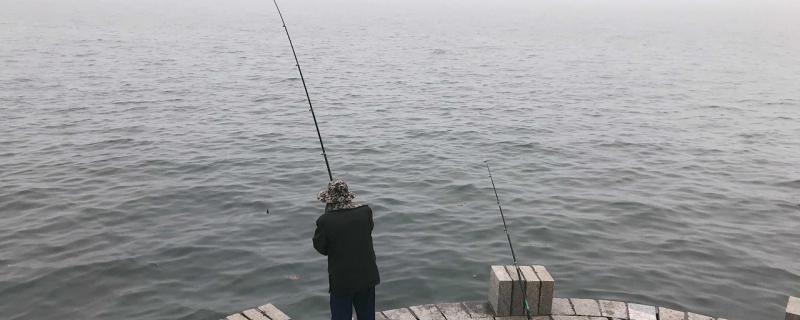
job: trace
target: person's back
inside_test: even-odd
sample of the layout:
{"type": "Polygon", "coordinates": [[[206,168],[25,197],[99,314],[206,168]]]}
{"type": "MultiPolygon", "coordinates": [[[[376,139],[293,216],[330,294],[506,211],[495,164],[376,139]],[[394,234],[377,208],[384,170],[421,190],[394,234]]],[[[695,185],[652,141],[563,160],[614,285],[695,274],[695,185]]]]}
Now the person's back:
{"type": "Polygon", "coordinates": [[[374,288],[380,281],[371,235],[374,225],[371,208],[364,204],[358,204],[353,201],[354,195],[350,193],[344,181],[337,180],[329,183],[328,188],[319,193],[319,199],[327,204],[325,213],[316,220],[317,226],[313,240],[315,250],[328,257],[329,289],[332,320],[351,320],[352,310],[355,306],[358,320],[373,320],[375,311],[374,288]]]}

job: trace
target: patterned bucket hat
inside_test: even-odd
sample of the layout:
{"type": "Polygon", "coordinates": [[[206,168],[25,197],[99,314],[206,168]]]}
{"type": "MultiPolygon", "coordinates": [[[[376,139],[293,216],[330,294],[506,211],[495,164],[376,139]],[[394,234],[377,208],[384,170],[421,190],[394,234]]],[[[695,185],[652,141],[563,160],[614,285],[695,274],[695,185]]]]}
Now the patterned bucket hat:
{"type": "Polygon", "coordinates": [[[318,200],[327,204],[343,204],[350,203],[355,198],[355,194],[349,191],[348,185],[344,180],[340,179],[336,179],[329,182],[326,189],[321,190],[317,196],[318,200]]]}

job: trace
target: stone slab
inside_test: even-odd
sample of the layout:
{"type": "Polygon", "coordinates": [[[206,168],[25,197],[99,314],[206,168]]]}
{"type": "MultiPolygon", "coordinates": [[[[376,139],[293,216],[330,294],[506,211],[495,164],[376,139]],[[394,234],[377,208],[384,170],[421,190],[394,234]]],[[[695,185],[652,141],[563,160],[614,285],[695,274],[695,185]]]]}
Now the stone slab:
{"type": "Polygon", "coordinates": [[[623,302],[619,301],[599,300],[599,303],[601,311],[601,315],[606,317],[610,317],[626,319],[628,318],[627,305],[623,302]]]}
{"type": "Polygon", "coordinates": [[[600,316],[602,315],[600,311],[599,305],[597,301],[592,299],[583,299],[573,298],[569,300],[572,304],[574,310],[577,315],[596,316],[600,316]]]}
{"type": "Polygon", "coordinates": [[[488,293],[489,302],[492,308],[495,312],[497,316],[506,316],[511,315],[511,308],[512,280],[504,266],[492,265],[490,271],[490,281],[488,293]]]}
{"type": "Polygon", "coordinates": [[[375,319],[378,320],[388,320],[388,318],[387,318],[380,312],[376,312],[375,315],[375,319]]]}
{"type": "Polygon", "coordinates": [[[472,318],[494,318],[494,313],[490,306],[488,302],[480,301],[471,301],[467,302],[464,302],[463,305],[472,318]]]}
{"type": "Polygon", "coordinates": [[[258,310],[254,309],[250,309],[242,312],[245,316],[251,320],[272,320],[266,316],[258,310]]]}
{"type": "Polygon", "coordinates": [[[709,316],[693,313],[689,312],[687,315],[688,320],[714,320],[714,318],[709,316]]]}
{"type": "Polygon", "coordinates": [[[685,320],[686,316],[685,312],[662,307],[658,307],[659,319],[662,320],[685,320]]]}
{"type": "Polygon", "coordinates": [[[581,316],[571,315],[573,316],[565,315],[552,315],[553,320],[590,320],[590,317],[586,316],[581,316]]]}
{"type": "Polygon", "coordinates": [[[437,304],[438,308],[447,320],[464,320],[471,319],[471,317],[467,311],[461,303],[446,303],[444,304],[437,304]]]}
{"type": "Polygon", "coordinates": [[[413,306],[409,308],[419,320],[446,320],[445,318],[439,310],[434,304],[427,304],[425,305],[413,306]]]}
{"type": "Polygon", "coordinates": [[[786,320],[800,320],[800,298],[790,296],[788,302],[787,301],[786,314],[786,320]]]}
{"type": "Polygon", "coordinates": [[[540,291],[541,281],[536,274],[534,270],[531,266],[522,266],[521,270],[523,274],[523,278],[525,278],[527,291],[528,300],[527,301],[533,315],[541,315],[539,308],[540,291]]]}
{"type": "Polygon", "coordinates": [[[247,318],[242,315],[238,313],[236,314],[230,315],[225,318],[228,320],[248,320],[247,318]]]}
{"type": "Polygon", "coordinates": [[[523,298],[523,286],[525,286],[525,290],[527,290],[527,287],[523,281],[521,284],[521,269],[518,271],[515,267],[511,265],[504,266],[512,280],[512,290],[510,311],[510,315],[517,316],[521,316],[525,315],[523,304],[524,299],[523,298]]]}
{"type": "Polygon", "coordinates": [[[272,304],[267,304],[259,307],[257,308],[267,315],[270,319],[275,320],[291,320],[291,318],[276,307],[272,304]]]}
{"type": "Polygon", "coordinates": [[[541,282],[539,304],[539,310],[538,314],[544,315],[551,314],[552,310],[554,294],[554,288],[555,282],[553,278],[544,266],[537,265],[532,267],[536,273],[541,282]]]}
{"type": "Polygon", "coordinates": [[[575,312],[570,303],[569,299],[561,298],[554,298],[552,304],[552,315],[575,315],[575,312]]]}
{"type": "Polygon", "coordinates": [[[416,320],[416,318],[412,312],[407,308],[399,308],[395,309],[383,311],[384,316],[390,320],[416,320]]]}
{"type": "Polygon", "coordinates": [[[629,303],[628,306],[629,320],[657,320],[656,312],[656,308],[653,306],[637,304],[629,303]]]}

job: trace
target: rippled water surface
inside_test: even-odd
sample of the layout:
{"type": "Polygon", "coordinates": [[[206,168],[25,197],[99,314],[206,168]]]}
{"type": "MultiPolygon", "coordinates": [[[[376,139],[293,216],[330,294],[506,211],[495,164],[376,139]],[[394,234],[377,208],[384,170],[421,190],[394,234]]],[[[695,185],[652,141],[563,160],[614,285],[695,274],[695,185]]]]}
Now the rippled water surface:
{"type": "MultiPolygon", "coordinates": [[[[740,319],[781,319],[787,294],[800,295],[800,7],[795,1],[682,2],[558,1],[296,1],[282,4],[308,81],[335,175],[347,178],[362,200],[371,203],[376,214],[375,244],[383,281],[378,290],[379,309],[426,303],[483,299],[489,265],[511,262],[483,161],[490,159],[521,262],[547,265],[557,280],[557,295],[621,299],[740,319]]],[[[210,319],[270,301],[298,319],[323,319],[327,313],[325,261],[310,245],[315,219],[322,211],[314,196],[327,180],[304,94],[280,23],[270,1],[0,1],[0,19],[0,312],[5,320],[56,317],[63,319],[210,319]]]]}

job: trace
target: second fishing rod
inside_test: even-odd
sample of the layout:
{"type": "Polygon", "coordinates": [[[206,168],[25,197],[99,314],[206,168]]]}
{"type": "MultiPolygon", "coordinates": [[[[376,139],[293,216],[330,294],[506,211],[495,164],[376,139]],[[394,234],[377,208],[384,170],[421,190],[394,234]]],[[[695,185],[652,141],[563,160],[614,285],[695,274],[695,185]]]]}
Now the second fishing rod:
{"type": "MultiPolygon", "coordinates": [[[[484,161],[492,186],[503,225],[503,228],[507,238],[512,257],[513,265],[517,274],[517,278],[519,282],[518,286],[522,289],[523,306],[527,319],[531,320],[532,316],[529,304],[528,303],[527,290],[525,282],[525,279],[517,261],[513,246],[510,233],[505,219],[502,207],[488,161],[484,161]]],[[[514,296],[513,291],[513,285],[512,288],[512,297],[514,296]]]]}

